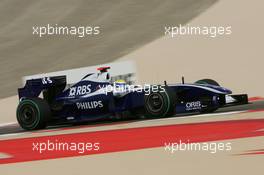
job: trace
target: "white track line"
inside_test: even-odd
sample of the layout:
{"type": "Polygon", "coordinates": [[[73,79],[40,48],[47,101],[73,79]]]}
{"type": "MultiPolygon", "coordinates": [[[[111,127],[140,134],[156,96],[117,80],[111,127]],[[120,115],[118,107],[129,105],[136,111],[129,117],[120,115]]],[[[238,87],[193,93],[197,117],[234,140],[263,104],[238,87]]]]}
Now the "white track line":
{"type": "MultiPolygon", "coordinates": [[[[245,111],[234,111],[230,112],[216,113],[202,114],[192,115],[176,116],[168,118],[164,118],[152,120],[144,120],[147,121],[151,121],[155,122],[169,120],[174,120],[178,118],[187,118],[185,119],[192,118],[198,118],[196,117],[202,118],[200,117],[215,116],[226,115],[237,114],[242,113],[248,110],[243,110],[245,111]]],[[[144,122],[143,120],[142,122],[144,122]]]]}
{"type": "Polygon", "coordinates": [[[7,123],[1,123],[0,126],[1,127],[5,126],[14,125],[18,123],[16,122],[11,122],[7,123]]]}
{"type": "Polygon", "coordinates": [[[194,115],[193,116],[191,115],[187,117],[190,118],[188,117],[192,118],[198,117],[209,116],[213,116],[224,115],[228,115],[242,113],[248,111],[246,110],[242,111],[235,111],[229,112],[215,113],[202,114],[194,115]]]}
{"type": "Polygon", "coordinates": [[[22,132],[20,133],[16,133],[2,134],[1,133],[0,138],[12,136],[16,136],[25,134],[27,132],[22,132]]]}

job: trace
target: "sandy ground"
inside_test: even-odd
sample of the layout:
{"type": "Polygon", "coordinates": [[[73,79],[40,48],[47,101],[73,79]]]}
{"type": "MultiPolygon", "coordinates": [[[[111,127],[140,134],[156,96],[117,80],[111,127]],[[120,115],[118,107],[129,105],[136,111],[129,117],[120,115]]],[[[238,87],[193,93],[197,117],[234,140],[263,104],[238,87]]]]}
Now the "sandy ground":
{"type": "Polygon", "coordinates": [[[163,1],[155,0],[136,1],[122,0],[99,0],[95,1],[79,0],[48,0],[44,1],[40,0],[28,0],[24,2],[17,0],[4,0],[0,2],[0,35],[0,80],[1,84],[0,89],[0,98],[14,95],[18,86],[20,86],[21,76],[50,72],[72,68],[76,68],[109,62],[122,56],[127,54],[143,45],[156,39],[163,35],[163,26],[168,23],[178,24],[187,22],[211,6],[217,0],[167,0],[163,1]],[[62,26],[101,26],[101,34],[94,36],[89,36],[84,38],[61,36],[44,37],[40,38],[33,34],[32,26],[45,26],[48,24],[62,26]]]}
{"type": "MultiPolygon", "coordinates": [[[[172,38],[166,37],[161,38],[149,44],[126,56],[121,59],[129,59],[136,60],[138,67],[140,82],[161,83],[165,80],[171,83],[177,82],[181,82],[181,77],[185,76],[185,82],[192,82],[204,78],[211,78],[216,80],[222,85],[231,89],[236,93],[247,93],[251,96],[264,95],[263,87],[264,83],[260,77],[264,74],[263,45],[263,37],[264,21],[260,19],[264,14],[262,8],[264,4],[262,0],[254,0],[249,2],[245,0],[239,1],[231,0],[221,0],[204,13],[193,20],[188,24],[191,26],[232,26],[232,34],[213,38],[205,36],[190,36],[183,35],[172,38]]],[[[168,22],[168,26],[173,25],[168,22]]]]}
{"type": "Polygon", "coordinates": [[[1,121],[0,123],[6,123],[15,122],[16,120],[16,109],[18,102],[18,97],[16,96],[11,96],[13,97],[4,98],[0,100],[0,104],[1,108],[0,109],[0,113],[1,113],[3,117],[1,117],[1,121]]]}

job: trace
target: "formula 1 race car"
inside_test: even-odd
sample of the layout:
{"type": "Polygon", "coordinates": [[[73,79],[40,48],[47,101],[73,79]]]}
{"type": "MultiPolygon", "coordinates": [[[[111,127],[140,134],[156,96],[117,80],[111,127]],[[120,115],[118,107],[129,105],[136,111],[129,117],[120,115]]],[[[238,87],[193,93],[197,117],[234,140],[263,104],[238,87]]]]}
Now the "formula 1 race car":
{"type": "Polygon", "coordinates": [[[232,95],[231,91],[220,86],[216,81],[209,79],[203,79],[191,84],[185,84],[183,79],[181,84],[168,85],[165,81],[163,85],[155,85],[141,86],[129,85],[122,81],[112,82],[108,70],[111,67],[99,67],[97,73],[92,73],[88,74],[75,84],[66,89],[66,76],[45,77],[36,79],[27,80],[24,87],[18,89],[19,100],[20,102],[17,108],[17,120],[21,127],[27,130],[43,129],[48,125],[93,121],[108,119],[116,119],[132,117],[157,118],[171,116],[180,113],[191,113],[195,112],[206,113],[211,113],[221,107],[248,103],[248,98],[246,94],[232,95]]]}

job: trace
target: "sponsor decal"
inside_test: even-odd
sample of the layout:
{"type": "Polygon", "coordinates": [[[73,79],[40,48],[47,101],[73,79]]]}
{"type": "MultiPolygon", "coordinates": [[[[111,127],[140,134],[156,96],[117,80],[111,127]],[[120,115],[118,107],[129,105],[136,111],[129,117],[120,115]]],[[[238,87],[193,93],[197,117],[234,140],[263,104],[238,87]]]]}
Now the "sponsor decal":
{"type": "Polygon", "coordinates": [[[91,109],[102,108],[103,106],[103,102],[101,101],[92,101],[90,102],[80,102],[76,103],[78,109],[84,110],[87,109],[91,109]]]}
{"type": "Polygon", "coordinates": [[[46,77],[42,78],[42,83],[43,85],[48,84],[52,84],[53,83],[51,79],[49,78],[51,77],[46,77]]]}
{"type": "Polygon", "coordinates": [[[195,102],[190,102],[186,103],[186,109],[187,111],[192,110],[196,110],[201,109],[201,102],[199,101],[193,101],[195,102]]]}
{"type": "Polygon", "coordinates": [[[69,96],[76,96],[83,95],[91,93],[91,86],[90,84],[88,85],[79,86],[75,87],[71,87],[69,92],[69,96]]]}

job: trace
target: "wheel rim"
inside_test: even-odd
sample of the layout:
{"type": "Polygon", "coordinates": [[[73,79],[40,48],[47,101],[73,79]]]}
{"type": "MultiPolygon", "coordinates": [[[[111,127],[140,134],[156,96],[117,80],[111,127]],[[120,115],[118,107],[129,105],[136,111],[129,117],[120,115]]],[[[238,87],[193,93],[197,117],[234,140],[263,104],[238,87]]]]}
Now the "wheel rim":
{"type": "Polygon", "coordinates": [[[36,107],[35,109],[32,105],[26,104],[21,107],[21,111],[19,117],[22,124],[26,126],[30,126],[34,125],[35,121],[36,123],[38,113],[37,112],[36,107]]]}
{"type": "Polygon", "coordinates": [[[150,111],[155,112],[155,113],[160,111],[161,110],[162,110],[164,104],[161,94],[157,93],[152,93],[154,94],[150,94],[148,99],[147,102],[148,106],[150,110],[150,111]]]}

